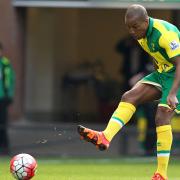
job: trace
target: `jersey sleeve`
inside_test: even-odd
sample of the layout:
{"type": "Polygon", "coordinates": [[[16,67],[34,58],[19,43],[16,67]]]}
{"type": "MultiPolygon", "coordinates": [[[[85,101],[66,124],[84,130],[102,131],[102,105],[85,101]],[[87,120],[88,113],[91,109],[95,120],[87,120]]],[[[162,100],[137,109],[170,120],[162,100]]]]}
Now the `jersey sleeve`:
{"type": "Polygon", "coordinates": [[[159,45],[164,49],[165,49],[166,52],[169,58],[172,58],[176,56],[180,55],[180,42],[178,34],[174,32],[170,31],[169,31],[164,34],[162,34],[159,40],[159,45]]]}

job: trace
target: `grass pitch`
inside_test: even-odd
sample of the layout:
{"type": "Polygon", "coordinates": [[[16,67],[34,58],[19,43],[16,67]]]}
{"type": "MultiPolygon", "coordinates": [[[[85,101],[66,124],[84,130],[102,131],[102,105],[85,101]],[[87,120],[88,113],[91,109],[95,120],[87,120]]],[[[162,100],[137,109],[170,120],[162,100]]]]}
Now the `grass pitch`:
{"type": "MultiPolygon", "coordinates": [[[[150,180],[152,175],[156,168],[156,160],[151,158],[136,158],[104,159],[63,159],[59,158],[53,159],[40,159],[36,158],[38,163],[38,169],[36,175],[32,180],[150,180]]],[[[14,180],[9,171],[9,164],[10,158],[0,158],[0,180],[14,180]]],[[[171,160],[169,168],[169,180],[180,180],[180,160],[171,160]]]]}

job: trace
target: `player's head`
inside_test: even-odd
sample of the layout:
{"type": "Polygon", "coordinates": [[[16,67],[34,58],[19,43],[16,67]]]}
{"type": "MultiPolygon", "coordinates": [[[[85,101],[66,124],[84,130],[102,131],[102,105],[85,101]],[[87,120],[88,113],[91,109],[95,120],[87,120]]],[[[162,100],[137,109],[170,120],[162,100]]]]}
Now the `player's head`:
{"type": "Polygon", "coordinates": [[[149,18],[146,10],[143,6],[136,4],[129,6],[126,12],[125,17],[125,23],[131,36],[135,39],[137,40],[142,38],[145,37],[147,29],[148,29],[149,22],[149,18]]]}

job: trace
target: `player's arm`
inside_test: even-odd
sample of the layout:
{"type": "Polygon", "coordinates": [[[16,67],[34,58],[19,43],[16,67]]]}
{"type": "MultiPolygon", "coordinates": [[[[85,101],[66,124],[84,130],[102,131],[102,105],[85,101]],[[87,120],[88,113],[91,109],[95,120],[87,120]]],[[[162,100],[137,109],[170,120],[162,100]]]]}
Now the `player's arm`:
{"type": "Polygon", "coordinates": [[[174,63],[176,67],[176,70],[173,84],[170,91],[168,96],[167,98],[167,102],[169,106],[173,109],[175,109],[177,104],[179,103],[177,98],[176,96],[178,89],[180,85],[180,44],[179,37],[177,33],[168,31],[168,32],[162,35],[159,41],[159,45],[165,50],[168,56],[172,63],[174,63]]]}
{"type": "Polygon", "coordinates": [[[177,98],[176,97],[177,92],[180,86],[180,56],[176,56],[178,57],[173,58],[174,63],[176,67],[176,69],[174,81],[171,89],[167,98],[167,102],[169,106],[173,109],[175,109],[177,104],[179,103],[177,98]]]}

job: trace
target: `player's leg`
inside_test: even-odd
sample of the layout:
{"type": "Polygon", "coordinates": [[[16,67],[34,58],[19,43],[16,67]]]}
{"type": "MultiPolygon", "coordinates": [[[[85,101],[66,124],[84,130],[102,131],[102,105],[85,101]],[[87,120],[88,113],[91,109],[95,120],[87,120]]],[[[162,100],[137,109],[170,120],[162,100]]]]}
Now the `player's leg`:
{"type": "Polygon", "coordinates": [[[108,140],[111,141],[115,134],[130,120],[135,111],[137,106],[146,102],[149,102],[160,98],[161,93],[157,88],[153,86],[148,84],[138,83],[138,84],[129,91],[128,91],[125,93],[123,95],[119,104],[119,105],[113,114],[106,129],[103,132],[108,140]]]}
{"type": "Polygon", "coordinates": [[[108,148],[109,144],[112,139],[123,126],[130,120],[136,109],[136,107],[140,104],[158,99],[160,97],[161,93],[157,88],[153,86],[148,84],[139,83],[129,91],[123,94],[121,101],[119,105],[113,114],[106,128],[103,132],[100,132],[89,129],[82,126],[78,126],[78,131],[81,136],[87,141],[89,141],[96,145],[100,150],[104,150],[108,148]]]}
{"type": "MultiPolygon", "coordinates": [[[[173,115],[174,115],[174,111],[169,111],[170,108],[167,103],[167,97],[172,86],[174,79],[174,72],[170,72],[172,73],[168,73],[168,75],[164,74],[162,74],[158,77],[160,78],[163,85],[162,92],[162,96],[159,104],[158,107],[155,119],[156,124],[157,140],[157,159],[158,165],[156,174],[160,174],[163,178],[160,179],[167,179],[167,170],[170,154],[173,137],[172,136],[172,132],[171,125],[170,121],[173,115]]],[[[180,89],[179,89],[176,95],[178,100],[180,101],[180,89]]],[[[180,105],[177,105],[177,107],[175,110],[176,113],[180,112],[180,105]]],[[[159,178],[155,178],[152,180],[156,180],[159,178]]]]}
{"type": "Polygon", "coordinates": [[[157,170],[153,178],[151,179],[156,180],[159,178],[156,176],[162,176],[161,180],[162,179],[166,180],[167,178],[167,170],[170,154],[171,147],[172,143],[172,131],[170,123],[170,120],[174,114],[174,111],[166,111],[169,109],[166,107],[159,106],[157,110],[156,116],[155,119],[156,124],[157,140],[157,161],[158,163],[157,170]]]}
{"type": "Polygon", "coordinates": [[[4,154],[2,155],[8,154],[8,141],[7,126],[7,104],[4,100],[0,100],[0,154],[4,154]]]}

